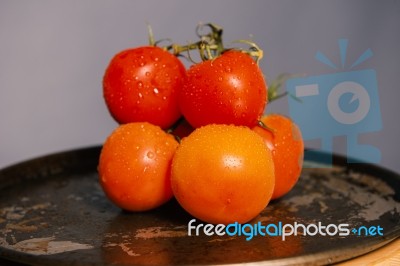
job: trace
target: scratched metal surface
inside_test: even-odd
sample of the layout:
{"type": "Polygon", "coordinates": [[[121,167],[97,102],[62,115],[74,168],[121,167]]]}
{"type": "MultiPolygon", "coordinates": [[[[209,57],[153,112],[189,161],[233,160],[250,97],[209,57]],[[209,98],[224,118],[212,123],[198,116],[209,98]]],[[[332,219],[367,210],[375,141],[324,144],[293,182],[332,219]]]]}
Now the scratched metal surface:
{"type": "MultiPolygon", "coordinates": [[[[353,234],[346,236],[310,236],[304,235],[290,236],[283,242],[280,237],[267,237],[257,236],[246,242],[245,237],[187,236],[187,223],[192,218],[173,201],[154,211],[142,213],[126,213],[115,207],[106,199],[98,184],[96,168],[100,147],[93,147],[50,155],[9,167],[0,171],[0,262],[9,265],[20,263],[35,265],[182,265],[194,264],[211,265],[219,264],[260,263],[264,265],[319,265],[346,260],[373,250],[400,236],[400,180],[399,175],[378,167],[369,165],[346,165],[343,158],[335,157],[335,166],[331,168],[305,168],[298,184],[287,196],[271,203],[253,223],[260,221],[264,224],[277,223],[331,224],[349,223],[349,229],[360,226],[381,226],[384,230],[384,236],[357,236],[353,234]]],[[[309,165],[324,157],[321,153],[314,153],[313,159],[307,159],[305,164],[309,165]]]]}

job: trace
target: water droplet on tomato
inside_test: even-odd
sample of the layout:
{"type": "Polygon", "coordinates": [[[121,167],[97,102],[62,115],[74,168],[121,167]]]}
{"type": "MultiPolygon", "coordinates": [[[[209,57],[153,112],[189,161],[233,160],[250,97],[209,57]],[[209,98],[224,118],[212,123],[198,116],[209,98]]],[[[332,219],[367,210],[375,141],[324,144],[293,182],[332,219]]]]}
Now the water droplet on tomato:
{"type": "Polygon", "coordinates": [[[141,92],[139,92],[138,96],[140,97],[138,98],[143,98],[143,96],[141,92]]]}
{"type": "Polygon", "coordinates": [[[224,79],[222,77],[218,77],[218,81],[222,82],[221,81],[224,79]]]}
{"type": "Polygon", "coordinates": [[[230,66],[226,66],[224,70],[229,73],[232,72],[232,68],[230,66]]]}
{"type": "Polygon", "coordinates": [[[143,82],[139,81],[138,80],[137,85],[139,88],[143,87],[143,82]]]}
{"type": "Polygon", "coordinates": [[[153,90],[154,94],[158,94],[159,92],[158,88],[154,88],[153,90]]]}
{"type": "Polygon", "coordinates": [[[167,100],[167,97],[165,96],[162,97],[163,100],[167,100]]]}
{"type": "Polygon", "coordinates": [[[147,76],[150,76],[150,72],[146,71],[148,72],[145,72],[146,77],[147,76]]]}
{"type": "Polygon", "coordinates": [[[150,152],[147,152],[146,156],[150,159],[152,159],[156,156],[155,155],[152,151],[148,151],[150,152]]]}

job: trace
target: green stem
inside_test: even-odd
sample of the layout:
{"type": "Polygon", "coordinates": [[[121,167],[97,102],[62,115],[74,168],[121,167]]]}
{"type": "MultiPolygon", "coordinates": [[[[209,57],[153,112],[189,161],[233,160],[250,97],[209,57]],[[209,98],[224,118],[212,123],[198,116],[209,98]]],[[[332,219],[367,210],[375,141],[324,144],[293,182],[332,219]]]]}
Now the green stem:
{"type": "MultiPolygon", "coordinates": [[[[216,24],[209,23],[207,24],[202,24],[198,25],[196,29],[196,33],[200,39],[199,41],[185,45],[174,44],[164,47],[165,50],[173,51],[171,52],[175,55],[180,55],[184,52],[188,52],[192,50],[198,50],[200,57],[203,61],[207,60],[212,59],[222,54],[225,50],[223,45],[222,36],[223,31],[222,27],[217,26],[216,24]],[[204,26],[209,27],[211,31],[205,35],[200,33],[204,26]]],[[[190,58],[190,54],[188,57],[190,58]]]]}
{"type": "Polygon", "coordinates": [[[264,123],[260,120],[258,120],[257,125],[266,130],[272,133],[273,134],[275,133],[274,129],[271,128],[265,125],[265,123],[264,123]]]}
{"type": "Polygon", "coordinates": [[[268,102],[272,102],[288,95],[292,97],[297,98],[287,92],[281,92],[280,94],[280,91],[284,83],[290,78],[292,78],[297,76],[299,75],[293,75],[285,73],[284,74],[280,74],[277,78],[270,83],[268,90],[268,102]]]}
{"type": "Polygon", "coordinates": [[[238,49],[252,57],[254,57],[257,64],[259,64],[260,61],[263,57],[263,50],[254,42],[247,40],[237,40],[232,42],[233,43],[243,43],[248,45],[251,47],[248,49],[238,49]]]}
{"type": "MultiPolygon", "coordinates": [[[[183,56],[187,58],[194,63],[195,63],[190,55],[190,51],[197,50],[202,61],[210,60],[214,59],[230,49],[225,49],[223,42],[223,28],[215,24],[211,23],[197,25],[196,29],[196,33],[200,40],[199,41],[190,43],[186,45],[181,45],[173,43],[167,46],[163,47],[163,49],[170,51],[177,56],[183,56]],[[210,31],[202,33],[206,27],[210,31]],[[181,54],[183,53],[187,53],[187,56],[181,54]]],[[[263,51],[253,42],[246,40],[239,40],[238,42],[247,44],[251,47],[247,49],[238,49],[241,51],[255,58],[255,59],[258,64],[263,56],[263,51]]],[[[151,45],[156,45],[160,42],[155,42],[151,27],[148,24],[149,37],[149,41],[151,45]]]]}
{"type": "Polygon", "coordinates": [[[156,42],[155,41],[153,32],[150,24],[148,23],[146,23],[148,31],[148,35],[149,43],[150,46],[155,46],[156,42]]]}

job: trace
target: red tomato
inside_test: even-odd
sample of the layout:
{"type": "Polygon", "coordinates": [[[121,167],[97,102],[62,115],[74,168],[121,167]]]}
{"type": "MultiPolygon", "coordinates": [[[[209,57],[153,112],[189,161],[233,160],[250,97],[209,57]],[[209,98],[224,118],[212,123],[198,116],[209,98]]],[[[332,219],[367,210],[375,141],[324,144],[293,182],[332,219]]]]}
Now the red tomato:
{"type": "Polygon", "coordinates": [[[178,106],[178,93],[182,86],[186,74],[186,70],[180,60],[168,52],[158,47],[149,46],[124,50],[114,56],[106,70],[103,80],[103,90],[106,103],[111,114],[117,122],[121,123],[138,122],[149,122],[165,129],[169,127],[175,123],[181,115],[178,106]]]}
{"type": "Polygon", "coordinates": [[[195,128],[209,124],[215,123],[220,124],[229,124],[249,126],[254,126],[259,118],[262,114],[267,103],[267,86],[262,73],[259,67],[253,59],[248,55],[239,51],[231,50],[214,59],[208,60],[194,65],[187,71],[187,78],[182,88],[180,95],[179,102],[182,113],[189,123],[195,128]]]}

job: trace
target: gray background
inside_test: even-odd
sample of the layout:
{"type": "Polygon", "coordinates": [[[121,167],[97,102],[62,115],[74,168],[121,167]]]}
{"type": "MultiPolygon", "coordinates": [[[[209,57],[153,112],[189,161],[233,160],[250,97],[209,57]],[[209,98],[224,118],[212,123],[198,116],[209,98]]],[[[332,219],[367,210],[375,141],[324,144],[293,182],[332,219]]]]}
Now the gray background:
{"type": "MultiPolygon", "coordinates": [[[[317,51],[323,52],[336,63],[340,62],[337,40],[341,38],[349,39],[347,62],[352,62],[369,47],[375,55],[356,69],[376,69],[383,124],[382,131],[361,135],[362,141],[378,147],[382,152],[381,165],[399,172],[400,129],[398,115],[399,111],[400,51],[400,1],[216,1],[107,1],[103,0],[91,1],[29,1],[1,0],[0,5],[0,168],[24,160],[54,152],[101,144],[116,126],[103,102],[101,81],[106,65],[115,53],[126,48],[147,44],[146,22],[151,23],[157,39],[169,37],[180,43],[195,39],[194,28],[200,22],[215,22],[225,28],[224,38],[226,42],[238,39],[252,38],[264,49],[265,57],[261,63],[261,67],[267,78],[272,79],[282,72],[316,75],[334,73],[344,69],[334,70],[315,60],[314,56],[317,51]]],[[[287,99],[269,105],[268,111],[288,114],[287,99]]],[[[338,137],[335,141],[337,153],[344,153],[345,138],[338,137]]],[[[314,141],[309,146],[319,146],[314,141]]]]}

